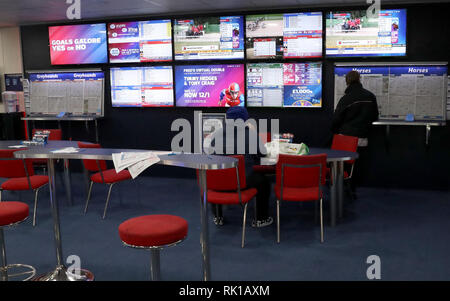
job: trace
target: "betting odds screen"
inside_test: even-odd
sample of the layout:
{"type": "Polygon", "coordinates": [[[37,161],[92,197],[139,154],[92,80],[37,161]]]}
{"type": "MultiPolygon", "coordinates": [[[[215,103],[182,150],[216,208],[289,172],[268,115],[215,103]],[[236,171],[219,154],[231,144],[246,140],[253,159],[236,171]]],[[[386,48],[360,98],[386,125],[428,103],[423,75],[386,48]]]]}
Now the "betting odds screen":
{"type": "Polygon", "coordinates": [[[173,106],[174,102],[173,93],[173,78],[171,66],[153,66],[151,67],[131,67],[111,68],[111,95],[113,107],[162,107],[173,106]]]}
{"type": "Polygon", "coordinates": [[[247,93],[248,101],[247,106],[252,107],[309,107],[313,108],[322,106],[322,64],[318,62],[312,62],[308,63],[260,63],[247,65],[247,93]]]}
{"type": "Polygon", "coordinates": [[[109,59],[111,63],[151,62],[162,61],[172,61],[171,20],[152,20],[150,21],[112,23],[108,24],[108,37],[109,59]]]}
{"type": "Polygon", "coordinates": [[[256,15],[250,15],[246,16],[246,38],[247,58],[252,59],[270,59],[293,58],[303,58],[322,57],[322,12],[306,12],[304,13],[272,14],[256,15]]]}

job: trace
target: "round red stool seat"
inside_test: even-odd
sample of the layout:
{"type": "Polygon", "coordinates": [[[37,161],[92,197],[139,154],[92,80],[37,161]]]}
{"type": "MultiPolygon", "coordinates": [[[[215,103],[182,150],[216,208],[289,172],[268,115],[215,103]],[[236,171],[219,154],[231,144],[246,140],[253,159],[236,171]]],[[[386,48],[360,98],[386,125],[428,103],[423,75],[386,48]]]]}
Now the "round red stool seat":
{"type": "Polygon", "coordinates": [[[188,224],[186,220],[180,217],[171,215],[148,215],[130,219],[122,223],[119,227],[119,235],[122,241],[131,246],[146,247],[154,247],[172,244],[186,238],[188,231],[188,224]]]}
{"type": "Polygon", "coordinates": [[[0,226],[4,226],[16,223],[22,221],[28,217],[29,213],[29,207],[27,204],[20,202],[0,202],[0,226]]]}

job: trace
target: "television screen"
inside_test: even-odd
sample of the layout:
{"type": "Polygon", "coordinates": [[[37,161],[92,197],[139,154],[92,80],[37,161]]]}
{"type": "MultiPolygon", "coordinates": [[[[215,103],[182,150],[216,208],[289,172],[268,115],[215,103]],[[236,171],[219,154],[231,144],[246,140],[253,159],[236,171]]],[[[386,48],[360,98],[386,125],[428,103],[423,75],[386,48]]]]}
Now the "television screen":
{"type": "Polygon", "coordinates": [[[377,18],[370,18],[365,11],[360,11],[332,12],[328,14],[326,21],[326,55],[339,57],[362,56],[402,56],[406,55],[406,9],[393,9],[391,10],[380,10],[377,18]]]}
{"type": "Polygon", "coordinates": [[[59,26],[53,26],[49,27],[49,36],[51,63],[53,65],[80,64],[108,63],[107,53],[106,30],[105,22],[100,24],[73,25],[59,26]]]}
{"type": "Polygon", "coordinates": [[[174,34],[175,60],[181,60],[219,59],[244,59],[244,39],[243,16],[224,16],[222,17],[204,17],[192,19],[174,20],[174,34]]]}
{"type": "Polygon", "coordinates": [[[150,21],[112,23],[108,24],[108,36],[109,58],[111,63],[136,62],[172,61],[171,20],[152,20],[150,21]]]}
{"type": "Polygon", "coordinates": [[[311,62],[309,63],[260,63],[247,65],[247,81],[248,107],[322,107],[322,63],[311,62]]]}
{"type": "Polygon", "coordinates": [[[293,58],[301,58],[322,57],[322,12],[306,12],[304,13],[272,14],[258,15],[246,15],[246,38],[247,58],[252,59],[270,59],[293,58]]]}
{"type": "Polygon", "coordinates": [[[173,97],[173,75],[171,66],[153,66],[151,67],[133,67],[111,68],[110,72],[111,76],[111,98],[113,107],[158,107],[173,106],[174,102],[173,97]]]}
{"type": "Polygon", "coordinates": [[[233,64],[231,65],[202,65],[180,66],[175,66],[176,100],[177,106],[188,107],[220,107],[245,106],[244,64],[233,64]]]}

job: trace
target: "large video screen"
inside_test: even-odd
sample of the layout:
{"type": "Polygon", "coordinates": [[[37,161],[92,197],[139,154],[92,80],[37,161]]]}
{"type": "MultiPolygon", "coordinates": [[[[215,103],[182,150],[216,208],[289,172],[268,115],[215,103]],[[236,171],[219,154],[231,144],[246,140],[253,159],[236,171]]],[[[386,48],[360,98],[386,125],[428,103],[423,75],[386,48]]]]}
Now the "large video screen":
{"type": "Polygon", "coordinates": [[[175,66],[176,100],[176,105],[184,107],[222,107],[245,106],[244,64],[231,64],[229,65],[202,65],[180,66],[175,66]]]}
{"type": "Polygon", "coordinates": [[[173,95],[173,75],[171,66],[153,66],[151,67],[133,67],[111,68],[111,98],[113,107],[158,107],[173,106],[174,102],[173,95]]]}
{"type": "Polygon", "coordinates": [[[270,59],[293,58],[301,58],[322,57],[322,12],[306,12],[304,13],[272,14],[256,15],[246,15],[246,38],[247,58],[252,59],[270,59]]]}
{"type": "Polygon", "coordinates": [[[108,24],[108,36],[109,58],[111,63],[149,62],[162,61],[172,61],[171,20],[152,20],[150,21],[112,23],[108,24]]]}
{"type": "Polygon", "coordinates": [[[406,55],[406,9],[393,9],[391,10],[380,10],[378,16],[374,18],[370,18],[365,11],[346,11],[332,12],[327,15],[326,24],[326,55],[331,56],[343,57],[360,56],[402,56],[406,55]]]}
{"type": "Polygon", "coordinates": [[[203,17],[192,19],[178,19],[174,21],[174,34],[175,60],[181,60],[221,59],[244,59],[244,37],[243,16],[224,16],[222,17],[203,17]]]}
{"type": "Polygon", "coordinates": [[[53,26],[49,27],[49,36],[51,63],[53,65],[80,64],[91,64],[108,63],[107,49],[106,26],[104,22],[100,24],[73,25],[59,26],[53,26]]]}
{"type": "Polygon", "coordinates": [[[260,63],[247,65],[247,93],[248,97],[247,102],[247,107],[309,107],[313,108],[322,106],[322,63],[310,62],[308,63],[260,63]]]}

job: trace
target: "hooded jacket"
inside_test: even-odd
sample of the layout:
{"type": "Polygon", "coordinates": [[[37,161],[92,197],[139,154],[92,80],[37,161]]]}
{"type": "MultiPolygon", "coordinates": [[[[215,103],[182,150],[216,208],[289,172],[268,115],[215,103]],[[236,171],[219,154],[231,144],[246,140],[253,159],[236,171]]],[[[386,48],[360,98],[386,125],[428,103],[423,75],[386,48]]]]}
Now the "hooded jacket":
{"type": "Polygon", "coordinates": [[[345,91],[345,95],[341,98],[336,108],[332,121],[332,132],[336,134],[340,134],[362,138],[367,138],[371,124],[378,119],[378,108],[375,95],[369,91],[363,88],[362,83],[354,83],[349,85],[345,91]]]}

